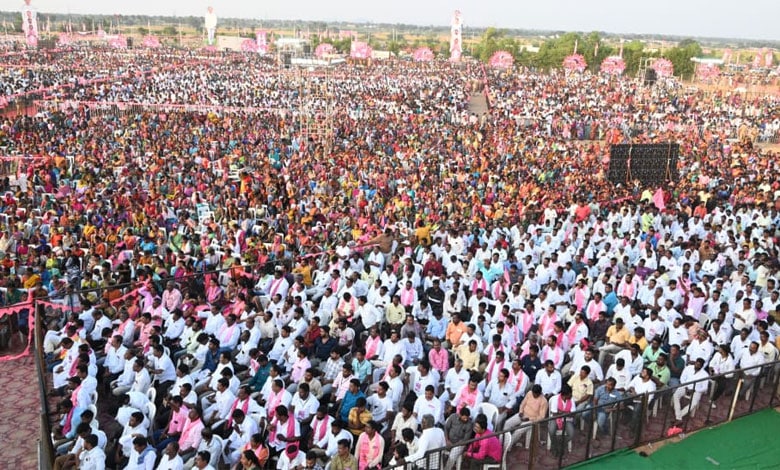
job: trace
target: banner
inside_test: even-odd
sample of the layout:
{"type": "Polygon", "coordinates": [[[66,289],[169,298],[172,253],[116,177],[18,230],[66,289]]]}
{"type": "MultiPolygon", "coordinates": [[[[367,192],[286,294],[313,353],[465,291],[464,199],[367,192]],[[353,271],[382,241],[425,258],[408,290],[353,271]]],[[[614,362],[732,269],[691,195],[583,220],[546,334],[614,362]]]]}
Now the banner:
{"type": "Polygon", "coordinates": [[[0,307],[0,361],[8,361],[17,359],[29,355],[31,349],[34,327],[34,307],[33,303],[29,301],[6,307],[0,307]],[[26,326],[27,332],[25,333],[20,326],[26,326]]]}
{"type": "Polygon", "coordinates": [[[315,50],[315,56],[317,59],[321,59],[336,53],[334,46],[328,43],[320,43],[315,50]]]}
{"type": "Polygon", "coordinates": [[[354,59],[368,59],[372,57],[373,50],[367,43],[358,41],[352,41],[351,46],[350,57],[354,59]]]}
{"type": "Polygon", "coordinates": [[[269,46],[267,38],[267,31],[263,30],[256,31],[257,52],[261,54],[265,54],[269,51],[269,46]]]}
{"type": "Polygon", "coordinates": [[[26,41],[29,46],[34,47],[38,44],[38,34],[37,11],[35,7],[31,6],[30,0],[25,0],[25,5],[21,8],[22,22],[22,29],[25,35],[26,41]]]}
{"type": "Polygon", "coordinates": [[[450,51],[450,60],[456,62],[460,60],[462,56],[462,15],[460,10],[455,10],[452,17],[451,24],[450,51]]]}

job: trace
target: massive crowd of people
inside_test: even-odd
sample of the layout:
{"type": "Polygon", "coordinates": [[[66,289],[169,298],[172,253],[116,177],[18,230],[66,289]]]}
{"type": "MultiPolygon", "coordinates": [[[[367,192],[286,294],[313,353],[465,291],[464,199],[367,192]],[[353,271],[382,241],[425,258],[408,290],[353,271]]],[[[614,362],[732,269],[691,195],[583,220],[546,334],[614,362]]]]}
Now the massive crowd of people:
{"type": "MultiPolygon", "coordinates": [[[[645,87],[632,79],[522,70],[510,73],[484,70],[478,63],[343,65],[326,71],[285,71],[265,61],[226,56],[205,60],[158,58],[150,54],[61,52],[50,58],[30,53],[25,81],[0,79],[6,90],[24,90],[65,64],[89,61],[88,66],[57,78],[77,85],[56,90],[57,102],[29,116],[7,116],[0,120],[0,145],[8,156],[2,186],[1,286],[7,305],[26,291],[47,303],[45,350],[61,417],[55,422],[56,468],[259,468],[360,470],[399,465],[449,469],[500,461],[504,450],[495,432],[519,429],[522,424],[717,375],[712,398],[733,394],[739,370],[777,361],[778,249],[776,242],[780,195],[776,154],[752,143],[780,129],[780,100],[775,96],[748,98],[735,93],[706,93],[671,83],[645,87]],[[614,184],[606,179],[610,143],[680,143],[679,181],[652,188],[632,180],[614,184]],[[313,99],[315,109],[332,110],[332,142],[307,137],[301,124],[313,99]],[[91,71],[118,67],[149,72],[79,86],[91,71]],[[469,98],[485,85],[491,107],[483,116],[469,112],[469,98]],[[204,112],[164,109],[164,105],[205,105],[204,112]],[[426,452],[484,437],[440,455],[426,452]],[[105,113],[94,102],[122,104],[105,113]]],[[[676,420],[684,420],[708,388],[672,396],[676,420]]],[[[749,393],[762,369],[747,369],[740,394],[749,393]]],[[[549,422],[549,440],[563,424],[569,439],[575,432],[570,421],[549,422]]],[[[594,419],[603,432],[610,424],[601,410],[594,419]]],[[[522,432],[515,431],[513,445],[523,445],[522,432]]]]}

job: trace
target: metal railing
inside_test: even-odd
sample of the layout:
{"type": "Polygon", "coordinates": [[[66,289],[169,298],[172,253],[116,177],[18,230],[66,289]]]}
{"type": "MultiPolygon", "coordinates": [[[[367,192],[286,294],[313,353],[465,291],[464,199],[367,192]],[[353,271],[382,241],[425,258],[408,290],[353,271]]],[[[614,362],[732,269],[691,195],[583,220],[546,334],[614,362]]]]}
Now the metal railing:
{"type": "Polygon", "coordinates": [[[45,375],[46,368],[43,347],[43,330],[41,326],[42,317],[38,308],[36,306],[30,314],[34,314],[35,318],[34,325],[34,346],[32,349],[33,356],[35,360],[37,378],[40,397],[40,404],[39,415],[41,431],[38,442],[38,461],[40,470],[47,470],[51,469],[53,465],[55,452],[51,438],[51,429],[49,421],[49,411],[46,391],[47,389],[45,375]]]}
{"type": "MultiPolygon", "coordinates": [[[[778,405],[777,393],[780,376],[780,360],[770,363],[729,373],[711,376],[694,382],[659,389],[652,393],[628,396],[611,403],[586,408],[534,422],[526,422],[513,429],[504,429],[492,435],[498,437],[504,449],[502,462],[494,465],[502,470],[517,468],[560,468],[575,464],[619,450],[650,444],[678,435],[683,437],[688,433],[720,424],[778,405]],[[707,381],[706,391],[694,392],[696,385],[707,381]]],[[[492,436],[484,436],[427,452],[420,461],[388,467],[392,469],[415,468],[430,470],[448,467],[448,458],[463,459],[464,451],[474,444],[492,436]]],[[[460,461],[450,468],[460,468],[460,461]]]]}

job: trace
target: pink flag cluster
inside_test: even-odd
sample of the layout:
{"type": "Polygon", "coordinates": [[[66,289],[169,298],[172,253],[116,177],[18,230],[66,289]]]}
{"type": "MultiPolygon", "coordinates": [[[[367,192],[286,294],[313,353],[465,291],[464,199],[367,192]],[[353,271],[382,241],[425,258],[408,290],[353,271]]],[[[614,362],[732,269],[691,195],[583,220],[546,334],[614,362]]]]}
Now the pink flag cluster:
{"type": "Polygon", "coordinates": [[[61,33],[59,36],[57,44],[59,45],[57,46],[67,46],[71,44],[72,40],[70,34],[66,33],[61,33]]]}
{"type": "Polygon", "coordinates": [[[674,68],[673,64],[670,60],[663,58],[659,58],[652,63],[651,67],[656,73],[658,77],[668,77],[673,76],[674,68]]]}
{"type": "Polygon", "coordinates": [[[147,48],[159,48],[161,47],[161,43],[159,39],[155,36],[151,35],[147,35],[144,39],[143,42],[143,46],[147,48]]]}
{"type": "Polygon", "coordinates": [[[500,68],[507,69],[512,67],[514,62],[514,58],[509,52],[505,51],[496,51],[489,60],[489,65],[494,68],[500,68]]]}
{"type": "Polygon", "coordinates": [[[258,45],[256,41],[256,40],[249,39],[245,39],[241,44],[241,51],[244,52],[248,52],[257,53],[258,51],[258,45]]]}
{"type": "Polygon", "coordinates": [[[426,47],[420,47],[415,50],[413,54],[413,59],[417,62],[428,62],[434,60],[434,53],[430,48],[426,47]]]}
{"type": "Polygon", "coordinates": [[[718,66],[714,64],[699,64],[696,70],[696,75],[698,80],[705,81],[709,81],[717,78],[720,74],[720,70],[718,66]]]}
{"type": "Polygon", "coordinates": [[[568,71],[583,72],[587,66],[585,59],[581,54],[573,54],[566,57],[563,62],[563,68],[568,71]]]}
{"type": "Polygon", "coordinates": [[[601,65],[601,72],[612,75],[621,75],[624,71],[626,66],[624,61],[622,57],[618,56],[610,56],[605,58],[601,65]]]}
{"type": "Polygon", "coordinates": [[[763,48],[757,52],[755,56],[752,64],[753,68],[772,68],[774,56],[772,51],[766,48],[763,48]]]}
{"type": "Polygon", "coordinates": [[[124,36],[120,35],[109,40],[109,44],[111,48],[118,49],[126,49],[127,47],[127,38],[124,36]]]}
{"type": "Polygon", "coordinates": [[[368,59],[372,57],[373,50],[367,43],[358,41],[352,41],[351,46],[350,57],[354,59],[368,59]]]}

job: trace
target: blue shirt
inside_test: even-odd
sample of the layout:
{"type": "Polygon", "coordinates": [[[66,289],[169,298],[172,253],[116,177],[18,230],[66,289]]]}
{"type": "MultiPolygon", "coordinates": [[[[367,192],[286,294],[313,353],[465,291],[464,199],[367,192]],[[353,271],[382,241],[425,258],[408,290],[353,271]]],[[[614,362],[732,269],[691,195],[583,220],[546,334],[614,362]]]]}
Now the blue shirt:
{"type": "Polygon", "coordinates": [[[348,390],[345,395],[342,401],[342,405],[340,414],[340,418],[345,422],[348,422],[349,413],[355,406],[358,398],[366,396],[360,389],[355,395],[348,390]]]}
{"type": "Polygon", "coordinates": [[[441,339],[445,337],[448,325],[448,321],[442,316],[441,319],[437,319],[434,315],[434,317],[430,318],[426,331],[427,334],[433,337],[441,339]]]}

